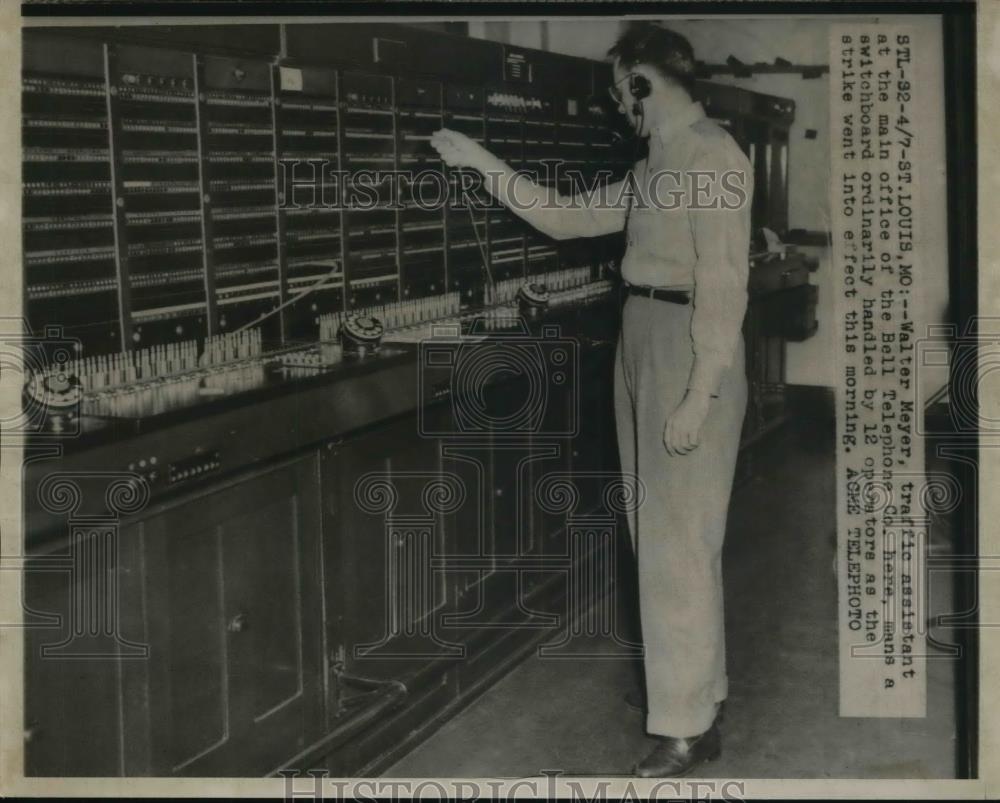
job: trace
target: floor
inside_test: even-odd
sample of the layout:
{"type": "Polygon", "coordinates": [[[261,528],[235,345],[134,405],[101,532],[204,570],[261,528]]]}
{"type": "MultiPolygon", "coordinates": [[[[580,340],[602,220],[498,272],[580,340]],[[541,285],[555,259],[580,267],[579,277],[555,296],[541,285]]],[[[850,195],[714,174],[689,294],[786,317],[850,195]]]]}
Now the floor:
{"type": "MultiPolygon", "coordinates": [[[[838,660],[836,623],[834,442],[831,425],[806,421],[787,428],[757,457],[753,477],[734,492],[725,555],[728,657],[731,690],[725,713],[722,759],[698,769],[699,778],[955,778],[955,735],[953,663],[929,660],[926,719],[867,719],[838,717],[838,660]]],[[[399,777],[521,777],[555,769],[569,775],[623,775],[655,744],[643,731],[643,716],[624,705],[623,696],[637,675],[634,661],[585,657],[556,660],[532,656],[384,774],[399,777]]],[[[932,533],[932,542],[947,542],[948,532],[932,533]]]]}

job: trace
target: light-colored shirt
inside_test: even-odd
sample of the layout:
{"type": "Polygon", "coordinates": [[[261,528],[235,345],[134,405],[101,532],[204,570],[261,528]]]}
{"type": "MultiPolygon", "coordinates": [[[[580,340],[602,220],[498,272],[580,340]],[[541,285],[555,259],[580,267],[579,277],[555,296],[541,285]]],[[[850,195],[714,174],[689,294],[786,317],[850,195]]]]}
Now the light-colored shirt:
{"type": "Polygon", "coordinates": [[[753,195],[753,168],[731,135],[706,117],[700,104],[693,103],[649,135],[649,157],[640,161],[623,181],[609,186],[606,192],[586,198],[562,196],[534,185],[530,188],[514,187],[517,201],[543,196],[549,202],[526,209],[508,203],[514,212],[545,233],[558,239],[603,235],[626,229],[627,246],[622,265],[622,277],[631,284],[693,291],[691,334],[695,359],[687,386],[717,395],[726,369],[732,364],[746,310],[751,229],[750,206],[753,195]]]}

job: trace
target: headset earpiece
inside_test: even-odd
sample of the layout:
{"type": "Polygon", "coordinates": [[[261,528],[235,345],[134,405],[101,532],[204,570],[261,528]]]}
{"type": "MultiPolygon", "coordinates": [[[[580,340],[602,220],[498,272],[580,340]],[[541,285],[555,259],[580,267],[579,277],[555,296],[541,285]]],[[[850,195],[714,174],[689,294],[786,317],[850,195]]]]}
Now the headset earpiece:
{"type": "Polygon", "coordinates": [[[651,92],[651,85],[648,79],[644,76],[639,74],[634,73],[629,77],[630,85],[630,93],[635,101],[639,101],[649,96],[651,92]]]}
{"type": "Polygon", "coordinates": [[[634,102],[632,106],[632,112],[633,116],[638,117],[642,116],[644,112],[641,101],[650,95],[651,91],[651,85],[649,81],[645,76],[633,73],[629,78],[629,90],[634,102]]]}

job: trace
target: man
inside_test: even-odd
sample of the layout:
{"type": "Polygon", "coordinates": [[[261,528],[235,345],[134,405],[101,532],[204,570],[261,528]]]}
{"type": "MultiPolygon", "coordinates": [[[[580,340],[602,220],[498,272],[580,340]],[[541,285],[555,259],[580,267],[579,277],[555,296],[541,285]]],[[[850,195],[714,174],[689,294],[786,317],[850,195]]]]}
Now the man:
{"type": "Polygon", "coordinates": [[[616,356],[615,405],[622,470],[639,475],[647,497],[628,523],[637,558],[647,706],[647,731],[658,738],[657,747],[634,768],[641,777],[678,776],[721,754],[718,710],[727,695],[721,557],[727,514],[747,397],[742,322],[746,311],[752,187],[752,167],[736,143],[692,99],[695,57],[685,37],[645,22],[628,28],[608,53],[614,60],[613,96],[638,137],[648,139],[648,157],[637,164],[626,181],[612,186],[603,200],[573,201],[521,176],[469,138],[448,130],[438,131],[431,140],[447,165],[476,168],[486,176],[486,188],[525,220],[554,238],[601,235],[625,229],[628,241],[621,272],[628,292],[616,356]]]}

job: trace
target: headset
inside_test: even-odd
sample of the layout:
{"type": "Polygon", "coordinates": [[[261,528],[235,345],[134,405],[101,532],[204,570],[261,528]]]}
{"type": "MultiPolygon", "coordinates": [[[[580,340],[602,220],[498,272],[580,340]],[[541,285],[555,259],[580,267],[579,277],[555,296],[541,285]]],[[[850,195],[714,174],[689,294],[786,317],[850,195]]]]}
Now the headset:
{"type": "Polygon", "coordinates": [[[633,115],[641,118],[644,114],[644,110],[642,104],[642,100],[649,96],[652,88],[649,79],[642,75],[637,73],[632,73],[629,77],[629,90],[634,102],[632,108],[633,115]]]}

